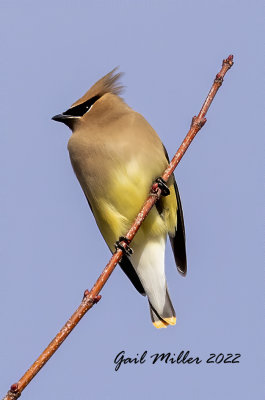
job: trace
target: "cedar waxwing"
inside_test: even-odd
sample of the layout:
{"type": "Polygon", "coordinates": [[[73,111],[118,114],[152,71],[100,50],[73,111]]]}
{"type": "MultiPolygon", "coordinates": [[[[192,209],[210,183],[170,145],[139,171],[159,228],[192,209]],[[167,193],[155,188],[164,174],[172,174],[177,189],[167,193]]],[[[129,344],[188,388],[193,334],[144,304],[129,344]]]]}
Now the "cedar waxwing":
{"type": "MultiPolygon", "coordinates": [[[[115,252],[115,243],[120,237],[124,237],[141,208],[149,193],[153,182],[162,175],[168,164],[168,155],[158,135],[141,114],[134,111],[119,96],[122,89],[118,81],[121,74],[114,69],[96,83],[64,113],[54,116],[53,120],[65,123],[73,132],[68,143],[68,148],[72,165],[100,230],[111,252],[115,252]]],[[[148,297],[152,322],[157,329],[176,324],[176,314],[170,299],[166,282],[164,262],[165,247],[167,234],[169,235],[177,267],[180,273],[184,276],[187,270],[186,257],[184,221],[178,189],[173,174],[168,182],[169,195],[161,198],[151,210],[132,242],[133,250],[131,257],[124,254],[119,264],[137,290],[148,297]]]]}

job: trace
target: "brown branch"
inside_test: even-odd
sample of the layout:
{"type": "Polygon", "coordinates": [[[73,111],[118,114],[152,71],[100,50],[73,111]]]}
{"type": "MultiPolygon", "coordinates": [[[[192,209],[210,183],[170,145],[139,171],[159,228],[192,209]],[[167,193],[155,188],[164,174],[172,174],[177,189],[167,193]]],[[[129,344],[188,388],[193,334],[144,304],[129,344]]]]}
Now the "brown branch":
{"type": "MultiPolygon", "coordinates": [[[[34,377],[51,357],[90,308],[102,298],[99,294],[117,264],[122,258],[123,252],[119,247],[111,258],[109,262],[106,266],[90,292],[86,289],[82,302],[57,335],[39,357],[26,372],[18,382],[13,384],[3,400],[16,400],[21,394],[21,393],[34,377]]],[[[227,59],[223,60],[222,68],[216,77],[208,95],[198,115],[193,117],[190,129],[182,144],[164,173],[162,177],[166,183],[173,172],[197,133],[206,122],[205,116],[221,84],[226,73],[233,66],[233,57],[231,54],[227,59]]],[[[124,241],[119,244],[126,250],[137,232],[140,226],[155,203],[161,197],[161,190],[158,186],[158,183],[153,183],[150,194],[127,234],[124,241]]]]}

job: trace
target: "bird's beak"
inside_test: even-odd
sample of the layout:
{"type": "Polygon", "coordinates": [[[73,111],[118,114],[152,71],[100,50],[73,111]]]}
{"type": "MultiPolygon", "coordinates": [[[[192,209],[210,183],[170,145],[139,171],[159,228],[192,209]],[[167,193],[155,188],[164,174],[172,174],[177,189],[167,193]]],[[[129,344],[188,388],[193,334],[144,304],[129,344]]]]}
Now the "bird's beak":
{"type": "Polygon", "coordinates": [[[66,115],[62,114],[59,114],[54,116],[53,115],[52,120],[60,122],[66,123],[66,120],[70,118],[71,116],[66,115]]]}

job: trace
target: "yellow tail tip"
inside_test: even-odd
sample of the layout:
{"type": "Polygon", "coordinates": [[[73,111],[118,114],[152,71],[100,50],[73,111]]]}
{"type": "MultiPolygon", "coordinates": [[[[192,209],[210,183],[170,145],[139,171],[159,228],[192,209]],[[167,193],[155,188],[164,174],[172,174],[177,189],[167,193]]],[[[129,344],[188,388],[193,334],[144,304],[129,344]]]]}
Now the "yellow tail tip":
{"type": "Polygon", "coordinates": [[[169,324],[161,320],[157,320],[159,321],[154,321],[153,324],[157,329],[166,328],[168,325],[169,324]]]}
{"type": "Polygon", "coordinates": [[[164,320],[167,324],[171,325],[175,325],[176,323],[176,317],[172,316],[174,317],[166,318],[164,318],[164,320]]]}
{"type": "Polygon", "coordinates": [[[169,325],[175,325],[176,323],[176,317],[170,317],[168,318],[163,318],[163,320],[154,321],[153,324],[157,329],[165,328],[169,325]]]}

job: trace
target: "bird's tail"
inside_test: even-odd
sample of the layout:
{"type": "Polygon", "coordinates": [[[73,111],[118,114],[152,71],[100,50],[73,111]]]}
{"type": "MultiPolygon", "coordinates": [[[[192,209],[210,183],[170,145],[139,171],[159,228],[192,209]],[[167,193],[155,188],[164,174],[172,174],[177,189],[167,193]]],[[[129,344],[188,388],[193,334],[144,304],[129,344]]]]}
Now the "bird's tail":
{"type": "Polygon", "coordinates": [[[158,313],[152,305],[149,300],[151,319],[154,326],[159,329],[160,328],[165,328],[169,325],[175,325],[176,323],[176,316],[175,311],[170,298],[169,296],[168,289],[166,289],[165,296],[165,300],[163,308],[163,310],[158,313]]]}
{"type": "Polygon", "coordinates": [[[131,258],[132,263],[144,289],[149,301],[152,322],[156,328],[161,328],[166,327],[169,325],[175,325],[176,321],[176,314],[169,296],[166,281],[164,263],[164,258],[166,237],[164,236],[154,239],[148,239],[142,243],[138,243],[131,258]]]}

